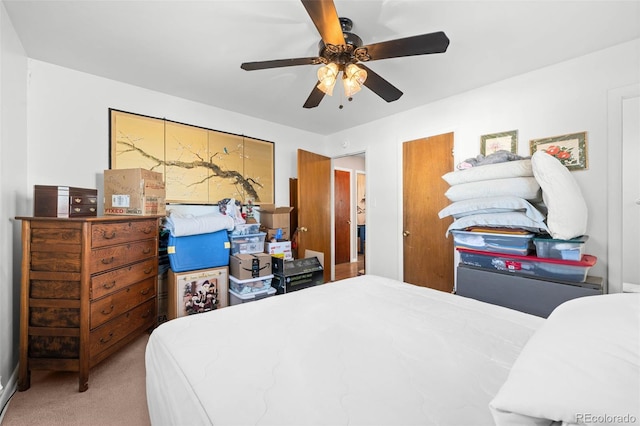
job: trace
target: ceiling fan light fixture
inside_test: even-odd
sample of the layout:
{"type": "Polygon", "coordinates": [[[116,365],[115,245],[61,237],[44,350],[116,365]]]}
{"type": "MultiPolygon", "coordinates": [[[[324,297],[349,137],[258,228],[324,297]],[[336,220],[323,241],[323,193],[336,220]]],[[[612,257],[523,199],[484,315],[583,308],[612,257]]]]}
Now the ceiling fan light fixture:
{"type": "Polygon", "coordinates": [[[339,70],[338,65],[334,63],[330,63],[326,65],[319,68],[317,72],[317,76],[319,81],[317,88],[327,95],[332,96],[333,91],[337,78],[339,70]]]}
{"type": "Polygon", "coordinates": [[[367,76],[367,71],[358,67],[354,64],[350,64],[345,67],[343,78],[343,85],[346,97],[350,97],[361,90],[362,86],[366,80],[367,76]]]}

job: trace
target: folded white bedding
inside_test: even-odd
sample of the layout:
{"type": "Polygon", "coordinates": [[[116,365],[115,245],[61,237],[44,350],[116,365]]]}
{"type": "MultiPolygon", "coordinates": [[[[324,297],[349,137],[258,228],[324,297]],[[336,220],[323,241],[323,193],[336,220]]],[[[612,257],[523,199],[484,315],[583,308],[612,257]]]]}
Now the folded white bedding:
{"type": "Polygon", "coordinates": [[[541,193],[539,184],[534,177],[513,177],[511,178],[495,179],[483,181],[464,183],[452,186],[445,192],[445,196],[452,202],[476,198],[499,196],[512,196],[522,198],[526,200],[532,200],[536,201],[541,199],[541,193]]]}
{"type": "Polygon", "coordinates": [[[497,196],[493,197],[487,197],[475,198],[454,202],[440,211],[438,216],[441,218],[452,216],[456,219],[466,216],[477,214],[511,212],[523,212],[528,217],[535,221],[542,222],[545,220],[545,216],[535,207],[530,203],[522,198],[511,196],[497,196]]]}
{"type": "Polygon", "coordinates": [[[233,230],[235,223],[231,216],[214,213],[199,216],[195,216],[190,214],[183,214],[171,211],[166,219],[165,226],[170,232],[172,236],[176,237],[203,234],[216,232],[225,229],[229,231],[233,230]]]}
{"type": "Polygon", "coordinates": [[[524,212],[516,211],[511,212],[503,212],[476,214],[468,215],[457,219],[448,227],[446,235],[452,230],[463,230],[467,228],[474,227],[507,228],[522,229],[537,233],[548,233],[548,229],[545,223],[531,219],[524,212]]]}
{"type": "Polygon", "coordinates": [[[533,177],[531,159],[510,161],[473,167],[468,169],[449,172],[441,177],[451,186],[465,183],[489,180],[510,178],[515,177],[533,177]]]}

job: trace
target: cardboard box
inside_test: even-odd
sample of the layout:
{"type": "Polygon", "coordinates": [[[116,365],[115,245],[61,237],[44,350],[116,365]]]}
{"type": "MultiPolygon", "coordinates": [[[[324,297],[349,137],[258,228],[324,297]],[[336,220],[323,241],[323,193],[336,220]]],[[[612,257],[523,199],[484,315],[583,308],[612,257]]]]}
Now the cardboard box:
{"type": "Polygon", "coordinates": [[[289,227],[281,228],[270,228],[262,227],[261,226],[260,231],[266,233],[266,237],[265,241],[270,241],[276,237],[276,234],[278,230],[282,230],[282,236],[279,240],[290,240],[290,234],[289,227]]]}
{"type": "Polygon", "coordinates": [[[271,275],[272,271],[271,256],[266,253],[254,253],[252,254],[238,254],[230,256],[229,261],[230,274],[234,277],[240,280],[243,280],[255,278],[271,275]]]}
{"type": "Polygon", "coordinates": [[[259,219],[262,226],[266,228],[290,228],[290,213],[293,209],[293,207],[277,207],[273,204],[262,204],[259,211],[260,215],[259,219]]]}
{"type": "Polygon", "coordinates": [[[165,186],[161,173],[143,169],[138,168],[134,169],[104,170],[104,215],[166,215],[166,201],[165,186]]]}
{"type": "Polygon", "coordinates": [[[276,288],[277,294],[282,294],[303,289],[323,283],[323,268],[317,257],[311,257],[302,259],[288,260],[273,258],[273,265],[272,269],[274,276],[271,282],[272,287],[276,288]]]}
{"type": "Polygon", "coordinates": [[[292,247],[290,241],[282,241],[280,242],[265,242],[265,252],[273,257],[277,257],[289,260],[293,259],[292,247]]]}
{"type": "Polygon", "coordinates": [[[205,312],[229,306],[229,295],[228,266],[176,273],[169,269],[168,274],[168,320],[174,319],[178,317],[205,312]]]}

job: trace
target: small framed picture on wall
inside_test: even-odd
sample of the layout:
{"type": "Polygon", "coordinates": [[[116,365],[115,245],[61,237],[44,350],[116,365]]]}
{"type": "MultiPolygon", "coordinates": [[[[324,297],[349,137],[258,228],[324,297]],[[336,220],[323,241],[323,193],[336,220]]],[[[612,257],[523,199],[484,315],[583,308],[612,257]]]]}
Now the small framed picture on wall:
{"type": "Polygon", "coordinates": [[[588,169],[587,140],[587,132],[574,133],[538,139],[534,139],[530,141],[530,151],[531,155],[538,151],[543,151],[555,157],[570,170],[588,169]]]}
{"type": "Polygon", "coordinates": [[[504,150],[516,154],[517,152],[517,147],[518,131],[516,130],[484,135],[481,136],[481,146],[480,153],[485,156],[492,154],[498,151],[504,150]]]}

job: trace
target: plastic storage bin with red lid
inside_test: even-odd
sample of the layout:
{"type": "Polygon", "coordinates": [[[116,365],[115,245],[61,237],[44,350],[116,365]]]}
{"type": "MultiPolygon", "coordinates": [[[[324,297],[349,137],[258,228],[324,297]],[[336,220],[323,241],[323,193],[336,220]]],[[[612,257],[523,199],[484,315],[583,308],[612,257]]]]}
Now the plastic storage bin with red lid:
{"type": "Polygon", "coordinates": [[[595,265],[597,260],[595,256],[587,255],[583,255],[581,261],[573,261],[549,258],[543,258],[535,256],[524,256],[457,248],[460,254],[461,263],[466,265],[479,267],[484,269],[510,272],[520,275],[532,276],[547,279],[575,282],[584,282],[591,267],[595,265]]]}

